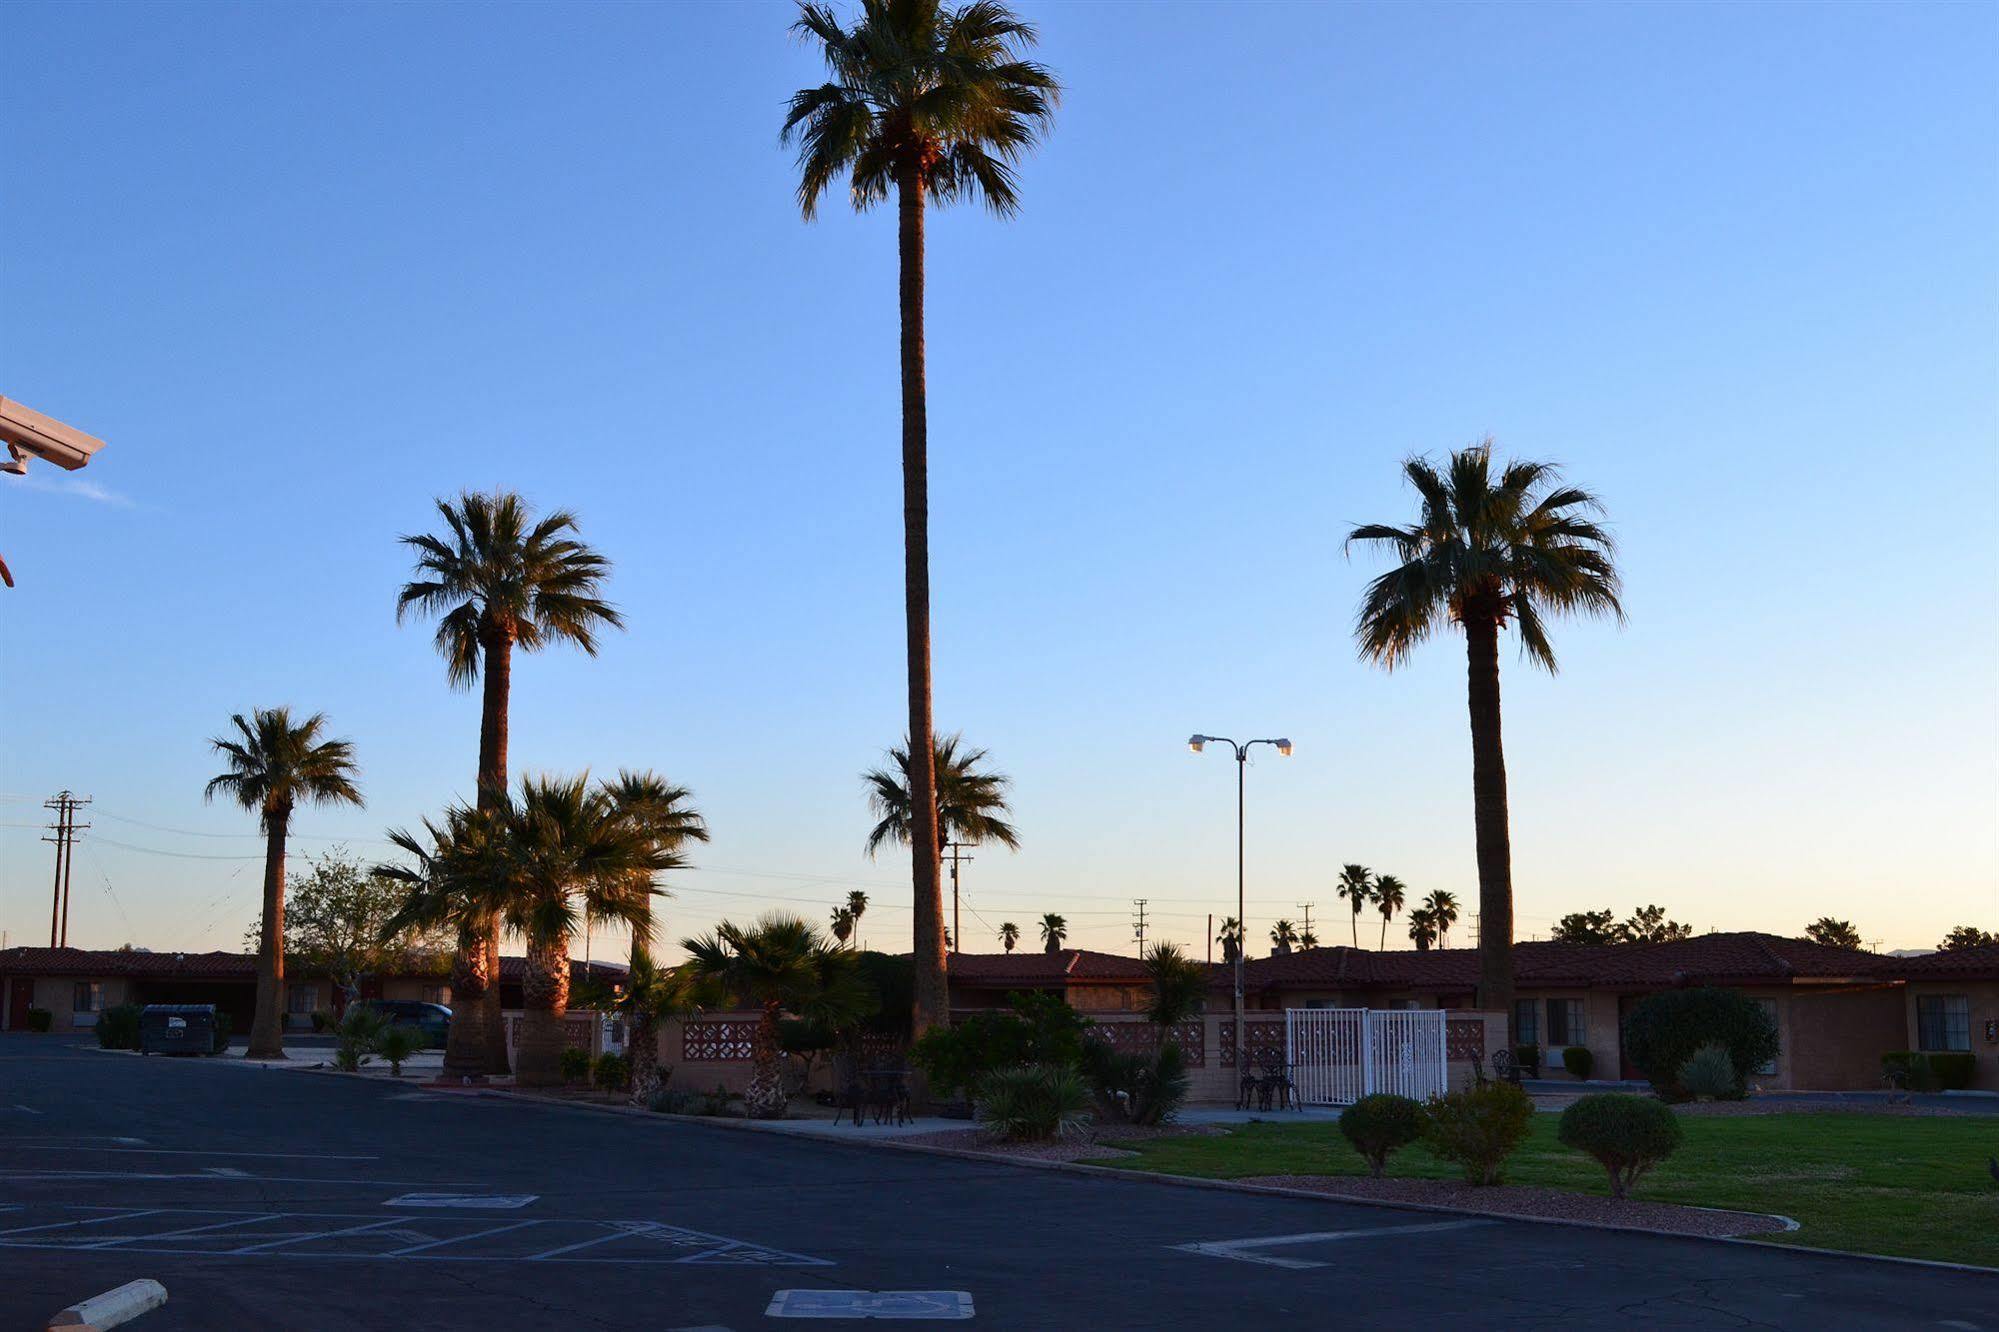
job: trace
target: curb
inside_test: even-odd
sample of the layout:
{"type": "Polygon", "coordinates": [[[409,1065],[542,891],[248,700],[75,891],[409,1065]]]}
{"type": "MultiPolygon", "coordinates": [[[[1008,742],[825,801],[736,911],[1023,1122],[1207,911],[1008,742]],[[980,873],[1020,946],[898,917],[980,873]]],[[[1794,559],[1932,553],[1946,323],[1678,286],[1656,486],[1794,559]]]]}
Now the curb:
{"type": "MultiPolygon", "coordinates": [[[[477,1094],[488,1098],[765,1135],[772,1139],[808,1143],[823,1142],[856,1149],[884,1149],[970,1161],[986,1164],[1141,1182],[1408,1211],[1476,1217],[1529,1224],[1637,1234],[1696,1242],[1749,1246],[1837,1258],[1999,1276],[1999,1268],[1938,1260],[1847,1251],[1752,1237],[1704,1236],[1634,1225],[1563,1218],[1524,1216],[1513,1213],[1418,1202],[1397,1202],[1237,1181],[1065,1162],[1042,1161],[968,1149],[900,1142],[894,1139],[857,1139],[828,1134],[793,1134],[766,1129],[747,1121],[714,1116],[671,1115],[632,1107],[567,1103],[527,1094],[488,1089],[477,1094]]],[[[1799,1233],[1802,1225],[1791,1217],[1769,1213],[1736,1213],[1771,1217],[1785,1224],[1780,1234],[1799,1233]]],[[[1710,1211],[1732,1211],[1736,1209],[1701,1208],[1710,1211]]]]}
{"type": "Polygon", "coordinates": [[[168,1298],[166,1289],[156,1280],[139,1279],[69,1306],[50,1318],[45,1326],[48,1332],[92,1332],[121,1325],[142,1314],[165,1304],[168,1298]]]}

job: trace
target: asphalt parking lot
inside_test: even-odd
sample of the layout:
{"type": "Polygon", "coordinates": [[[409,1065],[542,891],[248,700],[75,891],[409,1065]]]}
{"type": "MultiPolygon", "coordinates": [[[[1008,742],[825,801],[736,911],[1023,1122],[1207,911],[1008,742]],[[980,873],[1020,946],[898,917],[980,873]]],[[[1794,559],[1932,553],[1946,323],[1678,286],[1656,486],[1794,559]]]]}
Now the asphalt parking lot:
{"type": "Polygon", "coordinates": [[[743,1330],[856,1315],[969,1322],[995,1328],[1687,1328],[1730,1327],[1999,1329],[1999,1276],[1915,1268],[1797,1252],[1093,1178],[463,1095],[318,1074],[258,1070],[222,1061],[109,1056],[34,1037],[0,1036],[0,1290],[6,1327],[34,1328],[63,1305],[142,1276],[164,1282],[171,1301],[130,1326],[142,1332],[239,1327],[322,1329],[573,1327],[743,1330]]]}

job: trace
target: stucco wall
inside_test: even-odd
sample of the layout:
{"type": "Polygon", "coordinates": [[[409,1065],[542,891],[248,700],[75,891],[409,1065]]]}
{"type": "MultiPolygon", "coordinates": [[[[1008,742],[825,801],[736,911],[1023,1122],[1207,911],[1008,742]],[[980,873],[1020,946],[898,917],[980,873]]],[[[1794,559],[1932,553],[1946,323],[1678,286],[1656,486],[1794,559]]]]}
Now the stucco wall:
{"type": "Polygon", "coordinates": [[[1911,983],[1904,998],[1903,1028],[1900,1043],[1892,1048],[1918,1049],[1917,995],[1962,995],[1967,998],[1970,1021],[1970,1042],[1975,1068],[1972,1089],[1999,1092],[1999,1044],[1987,1039],[1985,1033],[1986,1023],[1999,1023],[1999,983],[1960,981],[1924,981],[1911,983]]]}

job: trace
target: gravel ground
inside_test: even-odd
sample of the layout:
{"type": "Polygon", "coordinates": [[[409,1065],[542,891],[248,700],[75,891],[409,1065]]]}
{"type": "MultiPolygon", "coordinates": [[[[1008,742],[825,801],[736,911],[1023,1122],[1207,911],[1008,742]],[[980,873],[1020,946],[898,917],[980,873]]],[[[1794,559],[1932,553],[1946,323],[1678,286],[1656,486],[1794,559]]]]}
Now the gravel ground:
{"type": "MultiPolygon", "coordinates": [[[[1088,1138],[1064,1142],[1033,1144],[1004,1142],[981,1128],[966,1128],[906,1136],[895,1139],[897,1143],[945,1147],[984,1152],[997,1156],[1063,1162],[1134,1157],[1137,1153],[1106,1145],[1088,1138]]],[[[1127,1141],[1177,1136],[1215,1136],[1224,1131],[1211,1125],[1164,1125],[1154,1127],[1108,1126],[1093,1132],[1101,1137],[1127,1141]]]]}
{"type": "Polygon", "coordinates": [[[1393,1202],[1412,1202],[1503,1216],[1560,1219],[1635,1227],[1665,1233],[1704,1236],[1730,1236],[1779,1232],[1787,1228],[1780,1218],[1760,1214],[1722,1211],[1638,1200],[1617,1201],[1607,1197],[1525,1186],[1476,1187],[1451,1181],[1435,1180],[1279,1175],[1252,1178],[1244,1182],[1308,1190],[1332,1195],[1393,1202]]]}

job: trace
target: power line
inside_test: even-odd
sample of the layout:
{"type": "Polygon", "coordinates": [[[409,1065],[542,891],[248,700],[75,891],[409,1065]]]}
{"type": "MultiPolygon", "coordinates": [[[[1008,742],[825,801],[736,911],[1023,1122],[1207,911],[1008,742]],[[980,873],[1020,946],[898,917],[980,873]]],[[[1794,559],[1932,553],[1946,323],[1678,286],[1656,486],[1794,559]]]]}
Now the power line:
{"type": "Polygon", "coordinates": [[[1135,911],[1134,928],[1134,936],[1138,945],[1139,956],[1144,957],[1147,926],[1146,913],[1147,899],[1132,899],[1135,911]]]}
{"type": "Polygon", "coordinates": [[[56,813],[56,822],[48,826],[55,835],[41,839],[55,844],[56,855],[52,907],[50,947],[67,947],[67,932],[75,840],[77,832],[90,828],[90,824],[77,824],[75,815],[78,808],[92,803],[89,797],[79,798],[66,789],[42,803],[56,813]]]}

